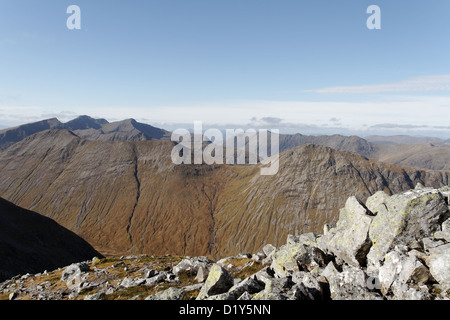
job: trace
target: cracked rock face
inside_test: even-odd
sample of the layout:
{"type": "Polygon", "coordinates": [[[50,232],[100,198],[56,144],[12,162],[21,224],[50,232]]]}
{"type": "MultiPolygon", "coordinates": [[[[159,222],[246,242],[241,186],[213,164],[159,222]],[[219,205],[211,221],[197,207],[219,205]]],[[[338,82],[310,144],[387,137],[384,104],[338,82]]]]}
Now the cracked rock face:
{"type": "Polygon", "coordinates": [[[366,265],[366,256],[373,243],[369,237],[369,229],[373,219],[372,214],[362,203],[353,196],[348,199],[345,206],[341,211],[334,235],[329,241],[327,245],[329,250],[334,254],[342,259],[349,264],[357,267],[366,265]]]}
{"type": "Polygon", "coordinates": [[[389,197],[385,202],[378,207],[379,211],[370,226],[369,235],[373,243],[367,258],[371,264],[377,265],[387,252],[397,244],[404,244],[410,246],[415,246],[420,239],[431,236],[436,231],[440,229],[440,223],[448,217],[448,207],[441,192],[435,189],[421,189],[417,190],[412,190],[389,197]]]}
{"type": "Polygon", "coordinates": [[[430,250],[430,253],[427,259],[430,269],[432,275],[439,283],[444,285],[450,288],[450,243],[443,245],[439,246],[430,250]]]}

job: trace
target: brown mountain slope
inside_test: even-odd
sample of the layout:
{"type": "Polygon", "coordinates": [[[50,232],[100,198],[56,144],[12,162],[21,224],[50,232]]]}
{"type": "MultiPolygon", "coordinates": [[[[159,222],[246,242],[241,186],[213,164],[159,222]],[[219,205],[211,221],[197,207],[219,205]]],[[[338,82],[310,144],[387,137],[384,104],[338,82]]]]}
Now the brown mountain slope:
{"type": "Polygon", "coordinates": [[[101,257],[88,243],[72,232],[59,225],[54,221],[37,213],[23,209],[3,199],[0,199],[0,250],[1,254],[0,265],[0,282],[19,274],[44,272],[44,270],[52,270],[76,262],[84,261],[93,258],[94,256],[101,257]]]}
{"type": "MultiPolygon", "coordinates": [[[[232,248],[236,251],[256,251],[261,243],[273,243],[277,245],[289,234],[298,234],[309,231],[322,232],[324,223],[333,224],[338,216],[338,209],[344,206],[347,196],[354,195],[364,201],[370,195],[379,190],[392,194],[411,188],[419,182],[425,185],[440,186],[449,184],[450,172],[422,171],[411,168],[404,168],[372,160],[356,155],[321,146],[305,145],[285,152],[280,155],[280,168],[278,174],[273,176],[260,176],[257,171],[249,167],[241,169],[239,176],[234,178],[227,186],[227,193],[234,196],[220,199],[225,203],[218,203],[216,215],[216,243],[219,248],[232,248]]],[[[231,250],[226,253],[232,254],[231,250]]]]}
{"type": "Polygon", "coordinates": [[[132,142],[125,141],[103,142],[84,140],[68,131],[52,130],[34,135],[0,153],[0,195],[16,204],[42,213],[78,234],[104,254],[112,253],[119,254],[128,252],[156,254],[206,255],[210,253],[218,257],[245,251],[255,251],[268,242],[278,244],[284,242],[288,233],[322,231],[323,223],[332,223],[337,220],[338,210],[349,196],[355,195],[362,199],[379,190],[395,193],[414,187],[417,182],[436,187],[449,184],[449,172],[422,171],[376,162],[360,156],[321,146],[306,145],[286,151],[280,155],[280,171],[274,176],[259,176],[259,165],[245,166],[173,165],[170,159],[173,143],[166,141],[152,141],[132,142]]]}

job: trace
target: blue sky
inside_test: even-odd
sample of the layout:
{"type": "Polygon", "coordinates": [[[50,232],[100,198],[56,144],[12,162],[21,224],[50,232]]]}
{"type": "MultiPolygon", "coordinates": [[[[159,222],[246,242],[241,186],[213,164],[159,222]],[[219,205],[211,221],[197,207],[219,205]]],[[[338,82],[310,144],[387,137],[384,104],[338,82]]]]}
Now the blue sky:
{"type": "Polygon", "coordinates": [[[216,127],[259,126],[309,134],[336,133],[365,135],[370,133],[432,135],[450,138],[450,4],[448,0],[357,1],[306,0],[142,0],[124,1],[2,0],[0,4],[0,126],[9,126],[56,116],[63,122],[82,114],[114,120],[131,118],[170,129],[190,125],[197,119],[216,127]],[[381,30],[370,30],[366,27],[367,7],[373,4],[381,8],[381,30]],[[81,8],[81,30],[68,30],[66,8],[73,3],[81,8]]]}

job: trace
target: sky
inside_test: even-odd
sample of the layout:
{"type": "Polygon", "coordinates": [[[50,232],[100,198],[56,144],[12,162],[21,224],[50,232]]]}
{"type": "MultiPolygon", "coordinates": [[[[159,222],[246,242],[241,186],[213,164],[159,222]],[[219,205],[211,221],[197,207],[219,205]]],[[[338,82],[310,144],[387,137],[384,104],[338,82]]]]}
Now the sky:
{"type": "Polygon", "coordinates": [[[83,114],[113,121],[131,118],[167,129],[192,127],[195,121],[203,121],[205,126],[221,128],[257,128],[278,129],[285,133],[322,134],[390,135],[394,134],[429,135],[450,139],[450,1],[446,0],[215,0],[147,0],[120,1],[54,0],[1,0],[0,5],[0,127],[7,127],[54,117],[64,122],[83,114]],[[371,4],[380,7],[381,29],[369,29],[366,22],[372,15],[366,11],[371,4]],[[81,29],[68,29],[67,21],[73,14],[66,11],[71,4],[80,7],[81,29]]]}

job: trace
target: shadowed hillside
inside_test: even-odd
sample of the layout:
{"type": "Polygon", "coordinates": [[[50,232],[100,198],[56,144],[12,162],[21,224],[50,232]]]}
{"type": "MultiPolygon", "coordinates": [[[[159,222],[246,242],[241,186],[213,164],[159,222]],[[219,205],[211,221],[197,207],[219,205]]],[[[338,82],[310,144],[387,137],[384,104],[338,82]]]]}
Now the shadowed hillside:
{"type": "Polygon", "coordinates": [[[19,274],[43,272],[45,270],[52,270],[72,263],[94,258],[94,256],[101,257],[101,254],[94,250],[88,243],[72,232],[59,225],[54,221],[37,213],[23,209],[3,199],[0,199],[0,250],[2,257],[0,260],[0,282],[19,274]]]}

